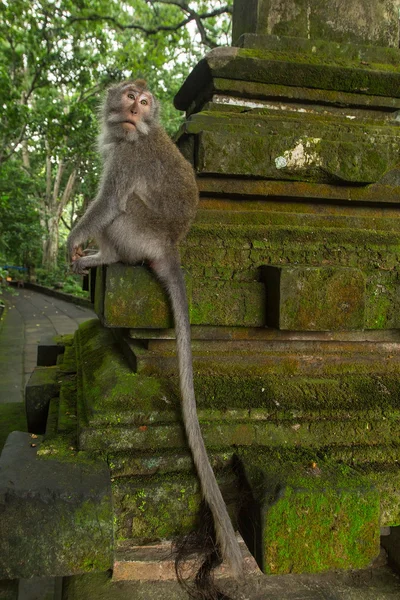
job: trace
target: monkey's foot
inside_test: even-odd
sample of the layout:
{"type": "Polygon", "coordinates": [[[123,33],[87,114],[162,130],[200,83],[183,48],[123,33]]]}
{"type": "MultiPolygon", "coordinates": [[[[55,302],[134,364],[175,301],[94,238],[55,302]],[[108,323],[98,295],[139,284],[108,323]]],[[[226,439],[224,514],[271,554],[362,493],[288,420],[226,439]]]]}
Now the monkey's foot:
{"type": "Polygon", "coordinates": [[[71,267],[73,272],[78,275],[85,275],[89,273],[89,271],[85,262],[83,258],[80,258],[72,262],[71,267]]]}

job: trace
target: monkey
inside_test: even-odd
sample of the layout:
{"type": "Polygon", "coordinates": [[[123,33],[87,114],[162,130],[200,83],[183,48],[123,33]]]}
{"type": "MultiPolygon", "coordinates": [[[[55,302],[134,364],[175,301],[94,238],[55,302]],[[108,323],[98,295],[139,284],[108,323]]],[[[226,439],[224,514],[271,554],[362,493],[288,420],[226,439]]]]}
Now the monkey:
{"type": "Polygon", "coordinates": [[[198,419],[194,392],[189,313],[184,279],[182,273],[178,244],[186,235],[195,216],[199,198],[194,170],[159,124],[159,104],[143,80],[129,80],[109,88],[102,110],[102,125],[98,146],[103,158],[102,175],[97,196],[70,233],[67,244],[73,271],[78,274],[87,274],[88,268],[120,261],[127,264],[147,263],[167,290],[170,299],[175,325],[183,421],[186,435],[200,482],[202,494],[212,514],[217,545],[221,559],[227,563],[233,576],[237,578],[243,573],[241,553],[230,518],[207,454],[198,419]],[[83,256],[82,245],[90,238],[95,238],[100,250],[94,255],[83,256]]]}

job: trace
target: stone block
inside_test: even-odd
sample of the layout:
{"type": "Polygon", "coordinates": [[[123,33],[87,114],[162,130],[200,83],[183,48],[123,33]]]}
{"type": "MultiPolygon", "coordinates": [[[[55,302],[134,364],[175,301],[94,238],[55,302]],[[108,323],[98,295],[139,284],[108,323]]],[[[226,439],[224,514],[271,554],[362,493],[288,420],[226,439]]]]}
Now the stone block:
{"type": "MultiPolygon", "coordinates": [[[[198,479],[193,469],[188,473],[174,473],[143,477],[126,477],[115,480],[112,484],[114,515],[114,533],[116,544],[129,540],[133,540],[135,544],[143,544],[164,539],[172,539],[177,536],[186,534],[196,529],[198,523],[201,499],[201,494],[198,479]]],[[[236,497],[235,491],[236,481],[235,474],[230,470],[225,472],[217,472],[216,475],[219,486],[230,511],[234,508],[232,502],[236,497]]]]}
{"type": "Polygon", "coordinates": [[[2,514],[0,544],[0,578],[56,577],[94,571],[104,571],[112,566],[113,540],[111,494],[108,469],[104,462],[92,460],[86,464],[57,460],[40,460],[36,455],[41,442],[37,439],[33,440],[29,434],[14,431],[8,438],[0,458],[0,509],[2,514]]]}
{"type": "Polygon", "coordinates": [[[365,299],[365,277],[359,269],[324,267],[271,267],[264,268],[264,273],[267,290],[267,303],[268,325],[284,330],[316,331],[362,329],[364,325],[365,299]]]}
{"type": "Polygon", "coordinates": [[[94,284],[94,288],[93,293],[94,299],[92,299],[94,305],[94,309],[96,313],[100,317],[102,317],[104,313],[104,304],[105,282],[105,267],[101,266],[96,268],[96,274],[94,284]]]}
{"type": "Polygon", "coordinates": [[[347,42],[399,48],[398,13],[398,5],[395,0],[382,3],[371,0],[338,0],[333,4],[326,3],[319,0],[309,0],[306,5],[302,0],[291,0],[283,3],[279,0],[235,0],[233,16],[233,29],[232,36],[235,45],[241,35],[248,33],[263,34],[270,34],[313,39],[325,39],[337,42],[347,42]]]}
{"type": "MultiPolygon", "coordinates": [[[[107,267],[104,297],[104,310],[103,317],[105,325],[111,327],[152,328],[160,329],[173,327],[173,319],[167,293],[151,271],[143,267],[134,267],[118,264],[107,267]]],[[[192,291],[190,274],[186,274],[186,281],[189,304],[190,320],[192,324],[231,326],[263,326],[265,322],[265,288],[263,283],[256,282],[215,281],[203,278],[192,291]]]]}
{"type": "Polygon", "coordinates": [[[397,268],[391,268],[387,270],[366,271],[366,304],[365,327],[369,329],[398,329],[400,326],[400,275],[397,268]]]}
{"type": "Polygon", "coordinates": [[[355,183],[375,183],[390,169],[396,165],[400,148],[400,139],[398,129],[391,126],[364,124],[361,131],[359,121],[354,124],[344,117],[328,118],[308,113],[290,114],[277,114],[276,110],[259,109],[242,114],[223,111],[193,115],[185,125],[188,134],[199,134],[196,168],[199,173],[257,177],[263,178],[335,183],[339,181],[355,183]]]}
{"type": "Polygon", "coordinates": [[[315,573],[328,570],[360,568],[365,567],[379,554],[380,513],[378,493],[370,483],[350,468],[320,461],[305,453],[303,456],[285,451],[274,453],[240,450],[239,456],[249,500],[243,508],[239,517],[239,527],[246,544],[255,550],[255,557],[261,569],[267,574],[301,573],[315,573]]]}
{"type": "Polygon", "coordinates": [[[32,373],[25,389],[25,399],[28,427],[28,431],[31,433],[43,434],[45,432],[49,403],[52,398],[58,395],[60,386],[58,366],[52,367],[36,367],[32,373]]]}
{"type": "MultiPolygon", "coordinates": [[[[160,542],[141,546],[136,546],[131,543],[120,544],[116,552],[113,571],[113,581],[176,581],[176,576],[174,556],[171,552],[171,542],[160,542]]],[[[246,576],[251,575],[262,574],[240,535],[236,535],[242,553],[244,573],[246,576]]],[[[199,569],[201,565],[201,557],[194,556],[185,561],[184,570],[188,576],[199,569]]],[[[229,570],[225,563],[216,568],[214,574],[216,579],[226,578],[230,576],[229,570]]]]}
{"type": "MultiPolygon", "coordinates": [[[[174,104],[179,110],[187,110],[212,83],[214,78],[299,87],[374,96],[400,97],[399,84],[400,74],[396,65],[391,56],[383,67],[377,59],[370,62],[362,61],[351,54],[340,57],[334,56],[329,59],[325,56],[301,51],[283,52],[262,49],[240,48],[217,48],[208,53],[204,59],[195,67],[175,97],[174,104]]],[[[392,53],[397,51],[392,48],[392,53]]]]}

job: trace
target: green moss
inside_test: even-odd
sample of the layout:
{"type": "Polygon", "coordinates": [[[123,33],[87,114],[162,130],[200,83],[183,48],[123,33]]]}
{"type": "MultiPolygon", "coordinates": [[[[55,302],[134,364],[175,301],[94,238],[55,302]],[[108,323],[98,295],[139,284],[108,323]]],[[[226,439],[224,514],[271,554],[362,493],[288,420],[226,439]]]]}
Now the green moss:
{"type": "Polygon", "coordinates": [[[259,511],[259,561],[266,573],[283,573],[316,572],[325,570],[367,566],[379,551],[379,495],[367,480],[345,466],[337,465],[331,462],[325,463],[309,453],[293,453],[286,449],[275,452],[240,451],[240,456],[253,497],[253,510],[259,511]]]}
{"type": "MultiPolygon", "coordinates": [[[[154,540],[167,539],[186,533],[196,528],[201,497],[197,476],[184,474],[166,474],[155,476],[119,479],[113,483],[113,501],[116,516],[115,529],[116,540],[132,539],[134,543],[143,544],[154,540]]],[[[218,480],[223,492],[231,487],[235,477],[229,472],[218,474],[218,480]]]]}
{"type": "Polygon", "coordinates": [[[76,373],[77,369],[75,352],[75,348],[73,344],[68,346],[67,346],[65,351],[63,355],[61,355],[62,359],[60,366],[60,371],[63,373],[76,373]]]}
{"type": "Polygon", "coordinates": [[[71,375],[67,377],[64,377],[61,385],[57,427],[58,432],[76,432],[77,424],[77,401],[76,397],[77,393],[77,380],[76,375],[71,375]]]}
{"type": "Polygon", "coordinates": [[[150,414],[149,420],[151,421],[151,412],[165,410],[166,399],[173,397],[166,385],[157,378],[133,372],[123,357],[111,332],[102,328],[98,321],[91,321],[81,326],[77,335],[77,340],[82,368],[80,387],[82,398],[84,402],[86,417],[91,425],[102,423],[110,425],[118,425],[122,422],[138,423],[143,424],[143,420],[139,415],[150,414]]]}
{"type": "Polygon", "coordinates": [[[400,324],[400,281],[397,269],[390,271],[381,271],[369,272],[367,278],[366,326],[371,329],[385,329],[398,328],[400,324]]]}
{"type": "Polygon", "coordinates": [[[72,334],[65,334],[63,335],[57,335],[53,337],[54,342],[58,345],[65,346],[65,347],[72,346],[73,342],[74,335],[72,334]]]}
{"type": "Polygon", "coordinates": [[[362,273],[356,269],[323,267],[317,268],[312,267],[290,266],[286,267],[268,267],[264,270],[267,289],[267,295],[270,300],[268,307],[271,316],[269,324],[283,330],[302,331],[317,330],[315,331],[359,329],[364,327],[365,294],[365,279],[362,273]]]}
{"type": "Polygon", "coordinates": [[[270,51],[259,49],[239,49],[236,55],[233,59],[222,64],[211,65],[211,76],[243,80],[248,81],[291,85],[301,87],[313,87],[321,89],[329,89],[353,92],[399,97],[398,86],[400,71],[399,66],[385,63],[375,64],[362,64],[359,59],[354,61],[351,57],[327,57],[316,54],[305,54],[289,52],[270,51]]]}

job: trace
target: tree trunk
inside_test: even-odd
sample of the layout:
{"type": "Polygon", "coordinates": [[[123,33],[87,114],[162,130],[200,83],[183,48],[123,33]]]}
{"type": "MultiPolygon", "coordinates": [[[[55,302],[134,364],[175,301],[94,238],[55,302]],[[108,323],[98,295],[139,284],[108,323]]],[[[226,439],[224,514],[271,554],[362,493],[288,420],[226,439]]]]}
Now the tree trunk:
{"type": "Polygon", "coordinates": [[[77,174],[77,170],[73,169],[69,176],[68,180],[63,192],[61,199],[59,199],[62,177],[65,167],[64,162],[60,160],[57,171],[57,173],[52,191],[51,190],[51,173],[49,174],[51,167],[49,159],[47,162],[47,168],[46,181],[47,179],[45,218],[45,222],[47,233],[47,237],[43,245],[43,251],[42,266],[49,270],[55,269],[57,265],[59,237],[59,225],[62,213],[64,208],[70,199],[73,192],[77,174]]]}

